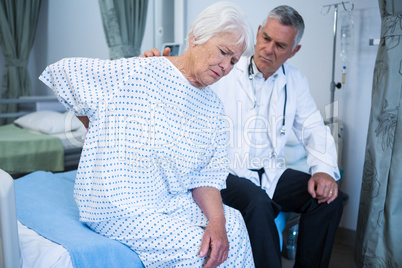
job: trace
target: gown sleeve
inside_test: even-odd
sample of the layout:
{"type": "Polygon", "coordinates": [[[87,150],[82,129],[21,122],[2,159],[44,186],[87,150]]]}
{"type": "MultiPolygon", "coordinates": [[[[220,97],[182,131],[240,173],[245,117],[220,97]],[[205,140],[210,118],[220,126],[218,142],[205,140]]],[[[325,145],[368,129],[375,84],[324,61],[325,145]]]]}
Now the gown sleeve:
{"type": "Polygon", "coordinates": [[[201,187],[213,187],[219,190],[226,188],[226,179],[229,173],[228,168],[227,145],[227,134],[225,128],[226,127],[225,122],[223,115],[223,107],[222,109],[222,114],[216,118],[215,125],[215,129],[213,135],[213,146],[210,147],[205,155],[208,155],[207,159],[201,160],[205,162],[203,162],[203,167],[195,172],[192,177],[190,185],[190,189],[201,187]]]}
{"type": "Polygon", "coordinates": [[[66,58],[48,66],[39,77],[42,82],[52,89],[59,100],[67,110],[72,111],[78,116],[88,116],[90,119],[95,116],[100,109],[105,107],[113,96],[138,67],[139,63],[138,58],[122,59],[112,61],[108,60],[81,58],[66,58]]]}

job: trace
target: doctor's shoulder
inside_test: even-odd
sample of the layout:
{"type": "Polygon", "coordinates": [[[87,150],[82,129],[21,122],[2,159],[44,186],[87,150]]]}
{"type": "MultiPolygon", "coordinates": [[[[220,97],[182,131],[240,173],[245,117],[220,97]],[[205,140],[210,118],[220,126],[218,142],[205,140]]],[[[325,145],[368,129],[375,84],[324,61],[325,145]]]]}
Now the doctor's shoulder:
{"type": "Polygon", "coordinates": [[[298,91],[300,90],[305,91],[305,90],[310,91],[309,89],[309,85],[307,77],[297,68],[293,66],[288,63],[284,63],[284,67],[285,69],[287,82],[289,86],[287,87],[298,91]]]}

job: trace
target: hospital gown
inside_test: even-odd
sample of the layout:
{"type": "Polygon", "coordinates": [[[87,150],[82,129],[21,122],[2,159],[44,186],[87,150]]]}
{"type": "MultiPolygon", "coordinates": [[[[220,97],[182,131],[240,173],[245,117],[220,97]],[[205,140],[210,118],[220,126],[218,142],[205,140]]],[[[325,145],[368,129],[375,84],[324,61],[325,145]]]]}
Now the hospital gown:
{"type": "MultiPolygon", "coordinates": [[[[96,232],[127,245],[137,253],[146,267],[200,267],[205,260],[198,256],[201,241],[208,220],[192,197],[191,189],[199,187],[213,187],[220,190],[224,187],[227,174],[226,139],[222,103],[209,88],[195,88],[170,61],[163,57],[122,59],[113,61],[107,60],[79,58],[64,59],[46,68],[39,78],[53,90],[65,107],[79,116],[89,116],[90,126],[83,149],[75,182],[74,195],[80,214],[80,219],[96,232]]],[[[254,267],[247,231],[241,215],[234,209],[224,206],[226,225],[230,246],[228,260],[221,267],[254,267]]]]}

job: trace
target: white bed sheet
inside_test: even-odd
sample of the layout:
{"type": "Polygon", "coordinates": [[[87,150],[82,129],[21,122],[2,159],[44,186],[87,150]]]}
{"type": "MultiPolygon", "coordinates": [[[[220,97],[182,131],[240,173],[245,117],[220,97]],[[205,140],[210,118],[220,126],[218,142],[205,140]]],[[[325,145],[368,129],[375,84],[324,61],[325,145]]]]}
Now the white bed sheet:
{"type": "Polygon", "coordinates": [[[41,236],[18,221],[18,226],[19,240],[21,255],[21,268],[28,268],[73,268],[70,256],[68,252],[64,247],[49,240],[41,236]]]}

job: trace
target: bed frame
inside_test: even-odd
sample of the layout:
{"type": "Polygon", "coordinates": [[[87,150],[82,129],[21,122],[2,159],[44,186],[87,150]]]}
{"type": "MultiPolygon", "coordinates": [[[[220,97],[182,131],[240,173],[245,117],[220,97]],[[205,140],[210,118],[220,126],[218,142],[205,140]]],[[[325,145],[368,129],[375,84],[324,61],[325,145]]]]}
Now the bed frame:
{"type": "Polygon", "coordinates": [[[102,268],[115,267],[127,267],[144,268],[138,254],[119,242],[100,235],[89,229],[86,225],[79,221],[79,212],[73,197],[73,188],[76,171],[57,173],[38,171],[21,178],[15,180],[6,172],[0,169],[0,268],[29,267],[97,267],[102,268]],[[52,231],[48,232],[48,223],[52,223],[52,231]]]}
{"type": "Polygon", "coordinates": [[[18,236],[15,194],[13,179],[9,174],[4,171],[0,169],[0,240],[0,268],[16,267],[20,267],[20,255],[19,240],[18,236]]]}
{"type": "Polygon", "coordinates": [[[52,107],[51,111],[52,110],[63,111],[60,109],[61,105],[59,105],[57,98],[54,96],[29,96],[25,97],[22,97],[14,99],[0,99],[0,106],[6,104],[17,104],[19,107],[19,111],[15,113],[0,113],[0,118],[16,118],[27,114],[34,111],[39,110],[41,105],[48,105],[48,107],[52,107]]]}

